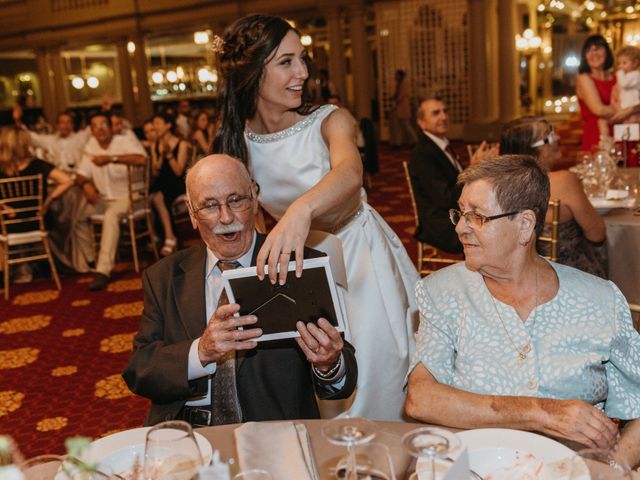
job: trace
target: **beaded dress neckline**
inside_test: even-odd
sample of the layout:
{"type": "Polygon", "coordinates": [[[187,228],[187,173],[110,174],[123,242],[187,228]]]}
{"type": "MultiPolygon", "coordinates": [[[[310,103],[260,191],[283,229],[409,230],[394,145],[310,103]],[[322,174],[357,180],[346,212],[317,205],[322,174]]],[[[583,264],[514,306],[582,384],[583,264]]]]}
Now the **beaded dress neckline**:
{"type": "Polygon", "coordinates": [[[318,108],[301,120],[286,129],[271,133],[263,134],[259,134],[252,131],[247,127],[245,130],[246,135],[249,140],[258,143],[270,143],[279,141],[294,135],[310,126],[319,115],[328,109],[332,109],[339,108],[334,105],[327,104],[318,108]]]}

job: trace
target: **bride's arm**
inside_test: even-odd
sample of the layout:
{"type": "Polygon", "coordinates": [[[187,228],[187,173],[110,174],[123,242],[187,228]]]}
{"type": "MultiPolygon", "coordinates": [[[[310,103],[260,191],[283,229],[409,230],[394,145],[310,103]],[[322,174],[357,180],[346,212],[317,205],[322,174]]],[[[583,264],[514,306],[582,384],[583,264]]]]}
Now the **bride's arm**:
{"type": "Polygon", "coordinates": [[[329,149],[331,169],[318,183],[293,202],[280,220],[267,237],[257,256],[256,264],[259,277],[263,279],[265,262],[269,267],[269,278],[273,284],[278,279],[281,285],[285,283],[287,271],[287,266],[291,256],[295,255],[297,277],[302,275],[304,245],[312,220],[341,206],[357,192],[362,184],[362,162],[356,146],[357,128],[355,120],[349,112],[343,109],[338,109],[330,114],[323,122],[321,129],[323,138],[329,149]],[[276,276],[276,264],[280,264],[280,274],[276,276]]]}

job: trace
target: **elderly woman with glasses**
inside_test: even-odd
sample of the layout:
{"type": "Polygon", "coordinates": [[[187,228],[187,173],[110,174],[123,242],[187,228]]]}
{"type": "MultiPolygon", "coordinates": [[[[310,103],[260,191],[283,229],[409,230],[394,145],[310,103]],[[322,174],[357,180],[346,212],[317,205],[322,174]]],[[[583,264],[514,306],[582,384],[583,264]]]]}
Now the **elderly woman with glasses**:
{"type": "MultiPolygon", "coordinates": [[[[605,250],[601,247],[606,235],[606,227],[603,219],[595,210],[589,201],[577,176],[568,170],[557,170],[549,173],[550,189],[550,199],[560,200],[558,262],[584,271],[603,278],[607,278],[605,250]]],[[[515,120],[505,125],[501,135],[500,154],[523,154],[535,156],[547,169],[552,169],[559,159],[561,155],[556,136],[551,125],[542,117],[527,116],[515,120]]],[[[550,234],[552,212],[550,208],[545,215],[545,236],[550,234]]],[[[541,253],[548,255],[548,244],[538,248],[541,253]]]]}
{"type": "Polygon", "coordinates": [[[536,236],[540,234],[549,198],[549,182],[544,168],[531,156],[503,155],[472,166],[458,177],[463,187],[459,202],[460,210],[451,210],[451,217],[464,249],[465,261],[433,273],[416,284],[416,293],[421,316],[415,351],[408,379],[407,415],[422,421],[458,428],[500,427],[534,431],[592,447],[613,448],[617,443],[633,466],[640,461],[640,335],[633,329],[629,308],[623,296],[614,284],[573,268],[547,261],[535,251],[536,236]],[[614,418],[624,420],[626,424],[620,436],[614,418]]]}

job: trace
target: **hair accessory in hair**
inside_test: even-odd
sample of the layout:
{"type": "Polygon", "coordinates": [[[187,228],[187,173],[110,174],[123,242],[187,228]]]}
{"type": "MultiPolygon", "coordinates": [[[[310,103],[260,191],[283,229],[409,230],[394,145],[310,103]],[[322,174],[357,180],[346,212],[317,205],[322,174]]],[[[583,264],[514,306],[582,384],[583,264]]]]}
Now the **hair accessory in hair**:
{"type": "Polygon", "coordinates": [[[211,48],[213,52],[220,54],[223,53],[224,47],[224,40],[219,35],[215,35],[212,40],[211,44],[211,48]]]}

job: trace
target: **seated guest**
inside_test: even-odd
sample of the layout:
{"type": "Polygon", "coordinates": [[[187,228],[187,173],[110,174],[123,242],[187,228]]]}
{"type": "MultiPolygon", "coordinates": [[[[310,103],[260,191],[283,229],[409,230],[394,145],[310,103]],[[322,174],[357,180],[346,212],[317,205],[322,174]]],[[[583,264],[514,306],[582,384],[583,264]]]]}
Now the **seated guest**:
{"type": "MultiPolygon", "coordinates": [[[[52,203],[61,197],[73,184],[71,177],[61,169],[43,160],[33,157],[31,150],[32,145],[29,132],[18,127],[5,127],[0,132],[0,179],[38,175],[42,175],[43,202],[43,210],[47,213],[52,203]],[[54,183],[53,188],[49,188],[49,179],[54,183]]],[[[26,283],[32,280],[31,268],[28,263],[18,264],[16,283],[26,283]]],[[[56,229],[56,217],[48,214],[45,218],[47,229],[56,229]]],[[[12,233],[33,229],[33,222],[25,225],[16,225],[12,227],[12,233]]],[[[20,218],[20,211],[15,214],[20,218]]]]}
{"type": "MultiPolygon", "coordinates": [[[[558,251],[558,262],[571,266],[606,279],[606,260],[603,249],[596,248],[605,241],[606,229],[605,222],[592,206],[583,190],[582,184],[575,174],[567,170],[557,170],[549,173],[551,200],[561,200],[558,251]]],[[[535,156],[546,168],[551,169],[561,156],[557,138],[551,125],[542,117],[523,117],[507,124],[502,133],[500,148],[500,154],[523,154],[535,156]]],[[[545,219],[545,235],[550,235],[552,215],[552,210],[548,209],[545,219]]],[[[549,245],[545,244],[540,250],[542,254],[549,255],[549,245]]]]}
{"type": "Polygon", "coordinates": [[[153,122],[153,118],[146,119],[143,124],[143,130],[144,138],[140,142],[147,152],[150,157],[151,154],[152,147],[157,140],[157,136],[153,122]]]}
{"type": "MultiPolygon", "coordinates": [[[[256,256],[266,237],[254,231],[255,217],[258,211],[257,189],[241,161],[225,155],[210,155],[197,162],[187,175],[188,206],[193,226],[198,229],[205,244],[186,249],[158,262],[144,272],[145,305],[139,330],[134,340],[134,351],[123,376],[130,389],[136,394],[149,398],[153,403],[144,424],[152,424],[169,419],[184,419],[196,426],[252,421],[319,417],[315,394],[322,399],[346,399],[354,389],[358,374],[353,347],[343,341],[338,331],[325,318],[309,324],[297,323],[300,338],[278,342],[257,343],[254,339],[262,334],[262,329],[250,327],[258,320],[252,315],[233,317],[240,307],[236,304],[226,304],[221,277],[223,267],[238,262],[234,267],[255,265],[256,256]]],[[[309,249],[307,255],[320,253],[309,249]]]]}
{"type": "Polygon", "coordinates": [[[110,113],[111,126],[113,135],[120,135],[127,136],[132,142],[138,140],[138,139],[134,131],[133,131],[131,123],[125,118],[124,118],[120,112],[113,110],[110,113]]]}
{"type": "Polygon", "coordinates": [[[500,427],[534,431],[580,443],[589,447],[612,448],[617,442],[632,466],[640,459],[640,337],[633,328],[628,303],[614,284],[571,267],[550,262],[535,253],[536,236],[541,233],[549,198],[549,181],[544,169],[529,155],[504,155],[473,165],[459,176],[462,187],[458,210],[452,210],[451,217],[464,248],[465,262],[435,272],[418,283],[416,293],[421,315],[414,356],[408,382],[407,414],[422,421],[458,428],[500,427]],[[612,418],[628,421],[618,439],[618,429],[612,418]]]}
{"type": "Polygon", "coordinates": [[[157,114],[153,118],[153,123],[157,139],[151,149],[151,169],[154,179],[150,187],[150,199],[160,219],[164,232],[164,244],[160,251],[162,256],[167,256],[174,252],[177,246],[177,241],[173,227],[173,220],[171,216],[173,202],[181,195],[185,193],[185,182],[184,177],[187,166],[189,149],[187,142],[182,140],[174,134],[175,122],[173,116],[157,114]]]}
{"type": "Polygon", "coordinates": [[[200,110],[194,115],[190,136],[191,141],[196,151],[196,158],[200,158],[208,154],[211,150],[212,143],[215,136],[215,123],[211,121],[206,111],[200,110]]]}
{"type": "MultiPolygon", "coordinates": [[[[463,169],[446,136],[449,128],[449,119],[446,106],[441,97],[431,96],[421,101],[415,118],[423,134],[419,134],[418,142],[411,153],[408,164],[416,205],[419,223],[414,236],[418,240],[449,253],[461,253],[463,249],[449,220],[448,211],[457,206],[459,190],[456,184],[457,176],[463,169]]],[[[473,163],[498,152],[488,147],[484,141],[471,159],[473,163]]]]}
{"type": "MultiPolygon", "coordinates": [[[[65,111],[57,115],[56,129],[56,133],[52,134],[45,134],[28,131],[33,145],[46,151],[48,155],[48,160],[61,169],[67,171],[74,171],[80,161],[83,149],[91,135],[90,129],[86,128],[78,132],[74,132],[73,115],[72,111],[65,111]]],[[[22,126],[20,117],[15,119],[18,125],[22,126]]]]}
{"type": "MultiPolygon", "coordinates": [[[[90,118],[92,137],[87,144],[80,164],[77,171],[76,182],[83,190],[87,203],[86,207],[81,214],[81,219],[88,219],[93,213],[104,213],[100,241],[100,247],[94,276],[89,286],[89,290],[102,290],[107,286],[110,274],[115,262],[115,256],[120,235],[120,217],[127,213],[130,205],[128,183],[127,165],[145,166],[146,162],[146,153],[138,140],[127,135],[114,135],[111,128],[110,117],[103,113],[97,113],[90,118]]],[[[91,249],[91,233],[88,222],[79,222],[76,229],[78,248],[83,249],[85,256],[93,256],[91,249]]]]}

